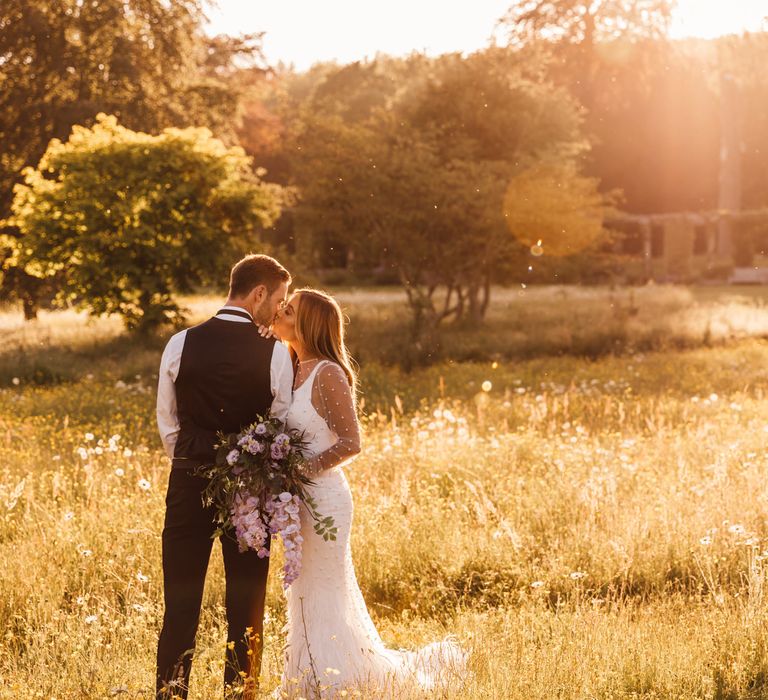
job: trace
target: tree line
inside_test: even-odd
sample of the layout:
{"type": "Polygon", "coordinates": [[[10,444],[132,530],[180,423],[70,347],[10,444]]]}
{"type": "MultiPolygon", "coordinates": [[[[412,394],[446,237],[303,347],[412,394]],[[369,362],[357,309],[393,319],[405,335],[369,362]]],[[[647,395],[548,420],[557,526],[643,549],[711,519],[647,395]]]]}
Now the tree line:
{"type": "Polygon", "coordinates": [[[768,189],[761,157],[768,145],[768,80],[762,68],[768,58],[767,33],[711,41],[671,42],[666,37],[671,3],[660,0],[533,0],[515,4],[499,22],[499,44],[471,55],[388,57],[346,65],[320,64],[305,72],[263,65],[258,34],[239,38],[206,36],[202,5],[191,0],[9,1],[0,11],[0,217],[3,221],[3,295],[22,299],[30,316],[38,302],[53,299],[123,316],[130,327],[143,328],[178,317],[173,295],[213,280],[227,256],[258,246],[281,252],[303,269],[343,268],[353,278],[402,284],[422,341],[448,319],[481,321],[494,283],[606,279],[621,261],[607,253],[605,219],[617,207],[637,214],[716,208],[719,157],[719,76],[726,71],[738,81],[743,142],[742,181],[744,207],[768,206],[768,189]]]}

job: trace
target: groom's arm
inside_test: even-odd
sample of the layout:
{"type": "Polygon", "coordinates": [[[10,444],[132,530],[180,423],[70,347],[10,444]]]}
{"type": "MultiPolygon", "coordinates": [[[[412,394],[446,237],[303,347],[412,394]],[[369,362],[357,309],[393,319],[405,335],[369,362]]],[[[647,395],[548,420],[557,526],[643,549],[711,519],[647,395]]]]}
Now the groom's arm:
{"type": "Polygon", "coordinates": [[[270,411],[270,415],[284,422],[291,402],[293,382],[293,368],[291,359],[288,349],[282,342],[276,341],[274,345],[270,369],[271,385],[273,398],[270,411]]]}
{"type": "Polygon", "coordinates": [[[167,344],[162,356],[159,373],[156,412],[158,428],[165,450],[169,457],[173,458],[175,446],[180,428],[177,412],[175,381],[178,375],[186,331],[183,331],[174,335],[167,344]]]}

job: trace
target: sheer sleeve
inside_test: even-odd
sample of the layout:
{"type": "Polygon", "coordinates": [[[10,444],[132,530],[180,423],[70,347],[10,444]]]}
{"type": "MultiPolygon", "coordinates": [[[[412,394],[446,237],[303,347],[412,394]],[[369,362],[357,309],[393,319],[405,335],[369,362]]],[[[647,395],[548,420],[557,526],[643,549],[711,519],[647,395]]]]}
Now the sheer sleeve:
{"type": "Polygon", "coordinates": [[[361,439],[354,398],[346,375],[343,369],[336,363],[328,362],[319,368],[312,387],[311,401],[314,407],[337,437],[337,441],[333,446],[311,458],[306,468],[306,473],[311,476],[349,461],[361,451],[361,439]]]}

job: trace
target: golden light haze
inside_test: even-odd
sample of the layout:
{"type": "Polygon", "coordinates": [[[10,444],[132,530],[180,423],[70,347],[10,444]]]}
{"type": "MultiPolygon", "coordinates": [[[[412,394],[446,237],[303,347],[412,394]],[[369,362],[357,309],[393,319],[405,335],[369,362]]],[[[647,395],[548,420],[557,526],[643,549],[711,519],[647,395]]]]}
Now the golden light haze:
{"type": "MultiPolygon", "coordinates": [[[[270,62],[293,63],[297,69],[305,69],[317,61],[334,60],[344,63],[375,56],[377,52],[400,56],[415,51],[424,51],[431,55],[455,51],[471,52],[486,46],[494,32],[496,22],[512,4],[509,0],[477,0],[446,3],[439,0],[392,0],[386,3],[369,1],[331,0],[320,3],[310,0],[292,0],[272,3],[253,0],[218,0],[217,7],[209,12],[211,33],[231,33],[265,31],[265,53],[270,62]]],[[[670,31],[675,38],[692,36],[710,38],[724,34],[758,31],[767,26],[768,6],[764,0],[678,0],[670,31]]]]}

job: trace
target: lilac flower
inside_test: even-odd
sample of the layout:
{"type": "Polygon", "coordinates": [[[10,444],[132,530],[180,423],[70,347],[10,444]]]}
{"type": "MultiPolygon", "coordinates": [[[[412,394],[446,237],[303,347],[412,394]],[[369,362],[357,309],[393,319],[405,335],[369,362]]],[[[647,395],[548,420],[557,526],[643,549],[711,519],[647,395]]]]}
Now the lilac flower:
{"type": "Polygon", "coordinates": [[[282,447],[277,443],[271,445],[270,455],[272,459],[277,461],[282,459],[284,457],[284,453],[282,447]]]}
{"type": "Polygon", "coordinates": [[[265,424],[263,423],[259,423],[255,428],[254,430],[255,434],[259,435],[263,435],[267,433],[267,428],[265,424]]]}
{"type": "Polygon", "coordinates": [[[251,435],[246,435],[237,443],[247,452],[254,455],[262,452],[264,448],[262,444],[251,435]]]}
{"type": "Polygon", "coordinates": [[[240,457],[240,453],[237,449],[233,449],[227,454],[226,459],[227,463],[231,466],[235,464],[240,457]]]}
{"type": "Polygon", "coordinates": [[[249,494],[239,493],[235,495],[231,513],[240,552],[250,549],[256,550],[259,556],[263,558],[262,552],[268,536],[263,519],[258,507],[258,500],[249,494]]]}

